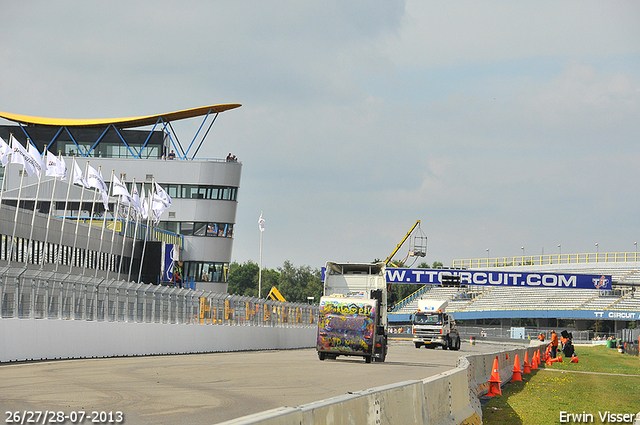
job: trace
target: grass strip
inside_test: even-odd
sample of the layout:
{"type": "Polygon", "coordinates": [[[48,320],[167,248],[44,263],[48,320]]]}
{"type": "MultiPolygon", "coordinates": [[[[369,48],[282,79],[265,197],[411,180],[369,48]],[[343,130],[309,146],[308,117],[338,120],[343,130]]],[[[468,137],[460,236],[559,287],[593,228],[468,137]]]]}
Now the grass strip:
{"type": "MultiPolygon", "coordinates": [[[[620,354],[616,350],[602,346],[580,346],[575,348],[580,363],[555,363],[523,376],[523,382],[511,382],[502,389],[502,395],[491,398],[483,407],[483,423],[490,425],[505,425],[525,424],[540,425],[561,423],[561,411],[581,417],[564,417],[570,421],[564,423],[607,423],[611,417],[605,417],[603,422],[601,415],[614,414],[638,414],[640,410],[640,364],[638,357],[620,354]],[[594,373],[572,373],[573,371],[588,372],[594,373]]],[[[620,423],[621,417],[615,417],[615,423],[620,423]]]]}

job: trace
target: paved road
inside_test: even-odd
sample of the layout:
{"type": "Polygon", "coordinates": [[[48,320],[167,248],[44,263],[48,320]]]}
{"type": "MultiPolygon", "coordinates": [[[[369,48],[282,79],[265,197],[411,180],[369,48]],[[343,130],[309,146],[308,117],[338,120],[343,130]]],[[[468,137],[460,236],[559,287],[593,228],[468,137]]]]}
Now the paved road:
{"type": "Polygon", "coordinates": [[[7,418],[6,411],[44,410],[61,410],[68,414],[72,411],[122,411],[127,424],[211,424],[282,406],[295,406],[352,392],[412,379],[422,379],[453,368],[458,357],[473,352],[496,352],[500,347],[480,344],[473,346],[463,343],[461,351],[415,349],[410,342],[392,341],[386,363],[366,364],[362,359],[353,357],[340,357],[336,360],[319,361],[314,349],[279,351],[240,352],[188,355],[73,360],[0,365],[0,406],[4,422],[7,418]]]}

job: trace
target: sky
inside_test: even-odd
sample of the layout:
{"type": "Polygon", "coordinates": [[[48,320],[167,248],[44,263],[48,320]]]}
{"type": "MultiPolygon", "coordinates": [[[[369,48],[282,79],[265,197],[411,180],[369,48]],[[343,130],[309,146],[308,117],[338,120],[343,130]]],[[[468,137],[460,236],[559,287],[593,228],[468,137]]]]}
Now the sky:
{"type": "MultiPolygon", "coordinates": [[[[249,0],[29,1],[2,1],[0,33],[0,111],[54,118],[112,118],[154,114],[214,104],[241,103],[243,107],[220,114],[200,152],[200,158],[224,158],[231,151],[243,165],[232,260],[260,262],[259,215],[264,215],[262,265],[276,269],[288,260],[295,266],[322,267],[326,261],[363,262],[387,258],[418,219],[421,233],[428,238],[428,255],[415,261],[451,265],[455,259],[586,252],[634,252],[640,237],[640,199],[635,188],[640,176],[640,4],[635,1],[361,1],[323,0],[262,2],[249,0]]],[[[190,139],[202,121],[198,119],[174,123],[181,138],[190,139]]],[[[410,239],[394,258],[404,259],[412,245],[410,239]]]]}

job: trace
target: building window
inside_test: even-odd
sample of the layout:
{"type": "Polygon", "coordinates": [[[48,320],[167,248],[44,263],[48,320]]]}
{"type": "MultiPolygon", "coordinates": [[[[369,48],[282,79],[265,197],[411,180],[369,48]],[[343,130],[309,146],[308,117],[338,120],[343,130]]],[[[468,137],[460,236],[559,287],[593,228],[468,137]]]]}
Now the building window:
{"type": "Polygon", "coordinates": [[[191,261],[184,262],[184,275],[189,278],[197,282],[227,282],[229,267],[229,263],[200,262],[191,261]]]}
{"type": "Polygon", "coordinates": [[[234,224],[230,223],[193,222],[163,221],[159,223],[158,228],[185,236],[219,237],[233,238],[233,234],[234,224]]]}

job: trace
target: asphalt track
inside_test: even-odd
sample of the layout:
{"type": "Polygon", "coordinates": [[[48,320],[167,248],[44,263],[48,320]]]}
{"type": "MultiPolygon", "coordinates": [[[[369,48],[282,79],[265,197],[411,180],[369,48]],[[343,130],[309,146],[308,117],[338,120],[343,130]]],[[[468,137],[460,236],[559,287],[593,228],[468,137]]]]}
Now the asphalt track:
{"type": "Polygon", "coordinates": [[[212,424],[282,406],[295,406],[352,392],[403,381],[428,377],[455,367],[458,357],[472,353],[498,351],[500,347],[493,345],[463,343],[460,351],[415,349],[410,341],[391,341],[387,362],[366,364],[363,359],[354,357],[339,357],[335,360],[319,361],[315,349],[276,351],[261,351],[141,357],[71,360],[0,364],[0,404],[3,416],[3,423],[7,423],[8,412],[41,411],[86,412],[88,417],[83,423],[91,423],[91,412],[122,412],[126,424],[212,424]]]}

